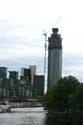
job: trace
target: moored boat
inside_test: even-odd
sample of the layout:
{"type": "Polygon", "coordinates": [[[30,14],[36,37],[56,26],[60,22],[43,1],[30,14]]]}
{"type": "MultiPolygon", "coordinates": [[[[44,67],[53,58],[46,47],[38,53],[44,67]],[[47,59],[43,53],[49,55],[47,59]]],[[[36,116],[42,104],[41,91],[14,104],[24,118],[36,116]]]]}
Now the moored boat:
{"type": "Polygon", "coordinates": [[[8,102],[0,102],[0,113],[9,112],[10,112],[11,108],[11,107],[8,102]]]}

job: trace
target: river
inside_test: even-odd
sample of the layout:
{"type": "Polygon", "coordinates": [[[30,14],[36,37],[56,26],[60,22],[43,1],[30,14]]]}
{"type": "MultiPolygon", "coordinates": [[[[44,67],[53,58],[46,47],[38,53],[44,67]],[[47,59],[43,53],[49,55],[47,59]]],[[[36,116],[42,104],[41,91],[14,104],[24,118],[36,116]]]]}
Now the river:
{"type": "Polygon", "coordinates": [[[42,107],[40,108],[19,108],[11,109],[12,112],[10,113],[0,113],[0,125],[45,125],[45,118],[46,114],[42,107]]]}
{"type": "Polygon", "coordinates": [[[45,114],[47,114],[42,107],[40,108],[13,108],[11,109],[11,113],[0,113],[0,125],[82,125],[83,123],[83,115],[82,117],[78,117],[74,119],[76,120],[72,121],[72,116],[71,119],[67,120],[67,117],[65,117],[64,121],[63,119],[59,119],[59,122],[57,118],[49,118],[49,117],[47,118],[48,115],[45,114]]]}

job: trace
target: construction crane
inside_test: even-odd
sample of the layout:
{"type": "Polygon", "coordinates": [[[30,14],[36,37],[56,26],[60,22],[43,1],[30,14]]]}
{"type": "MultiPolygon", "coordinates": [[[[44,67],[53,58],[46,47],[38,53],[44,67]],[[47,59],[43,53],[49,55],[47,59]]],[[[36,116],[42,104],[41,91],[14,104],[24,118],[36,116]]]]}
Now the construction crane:
{"type": "Polygon", "coordinates": [[[45,78],[46,74],[46,65],[47,67],[46,63],[47,55],[46,57],[47,53],[47,48],[48,50],[47,44],[47,40],[48,42],[47,37],[47,33],[45,31],[43,34],[45,37],[45,44],[44,57],[44,82],[45,84],[45,80],[46,76],[45,78]]]}

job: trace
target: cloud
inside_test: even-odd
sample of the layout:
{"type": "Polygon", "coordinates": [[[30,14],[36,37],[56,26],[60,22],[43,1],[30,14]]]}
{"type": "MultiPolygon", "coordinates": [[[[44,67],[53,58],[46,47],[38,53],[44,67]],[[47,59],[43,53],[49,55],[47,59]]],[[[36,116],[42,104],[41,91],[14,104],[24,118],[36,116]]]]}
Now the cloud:
{"type": "Polygon", "coordinates": [[[83,58],[82,54],[70,54],[65,56],[64,54],[63,61],[63,76],[70,75],[74,75],[75,76],[82,81],[83,81],[83,75],[82,77],[83,71],[83,65],[82,67],[83,63],[83,58]]]}
{"type": "Polygon", "coordinates": [[[0,1],[0,62],[3,62],[4,66],[8,64],[9,67],[10,65],[15,68],[15,64],[19,68],[19,64],[27,66],[28,61],[33,64],[33,63],[37,64],[41,71],[42,71],[43,67],[42,63],[40,63],[41,57],[43,60],[44,54],[44,42],[43,30],[47,30],[45,31],[48,32],[48,37],[51,32],[51,28],[54,26],[55,27],[59,27],[60,31],[59,32],[61,35],[63,39],[63,74],[75,74],[81,78],[82,80],[82,73],[83,55],[83,36],[82,38],[83,30],[82,32],[83,26],[83,15],[81,14],[83,10],[82,3],[82,1],[76,0],[67,0],[69,1],[63,0],[64,1],[58,0],[34,0],[36,1],[30,0],[4,0],[0,1]],[[60,18],[62,19],[58,22],[56,21],[60,18]],[[37,59],[37,61],[33,60],[37,59]]]}
{"type": "Polygon", "coordinates": [[[30,57],[44,57],[43,53],[44,55],[43,51],[44,51],[42,47],[38,46],[40,47],[36,46],[38,47],[34,46],[36,47],[32,46],[27,46],[23,44],[11,44],[6,46],[5,46],[0,49],[0,60],[1,60],[5,59],[3,60],[12,59],[13,60],[14,59],[18,57],[18,58],[21,57],[27,58],[30,57]]]}
{"type": "Polygon", "coordinates": [[[44,65],[43,67],[44,61],[43,63],[43,58],[41,57],[37,58],[39,57],[30,57],[26,58],[22,57],[24,58],[18,58],[11,60],[12,59],[8,59],[4,61],[5,60],[0,60],[0,66],[4,66],[7,67],[8,71],[18,71],[20,73],[21,72],[21,68],[24,67],[28,68],[30,65],[36,65],[37,67],[37,74],[44,74],[44,67],[43,69],[44,65]]]}

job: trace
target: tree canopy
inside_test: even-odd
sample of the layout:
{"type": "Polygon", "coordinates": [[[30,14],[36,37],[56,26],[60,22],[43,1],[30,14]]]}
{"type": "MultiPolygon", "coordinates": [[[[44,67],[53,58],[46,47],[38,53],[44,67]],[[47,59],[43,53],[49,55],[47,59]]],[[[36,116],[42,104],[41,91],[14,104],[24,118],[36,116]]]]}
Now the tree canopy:
{"type": "Polygon", "coordinates": [[[66,76],[68,77],[65,77],[59,80],[57,84],[47,91],[47,92],[44,99],[45,99],[45,107],[47,107],[47,109],[52,109],[56,111],[68,111],[79,110],[83,110],[83,84],[81,83],[80,82],[76,77],[70,76],[66,76]]]}

